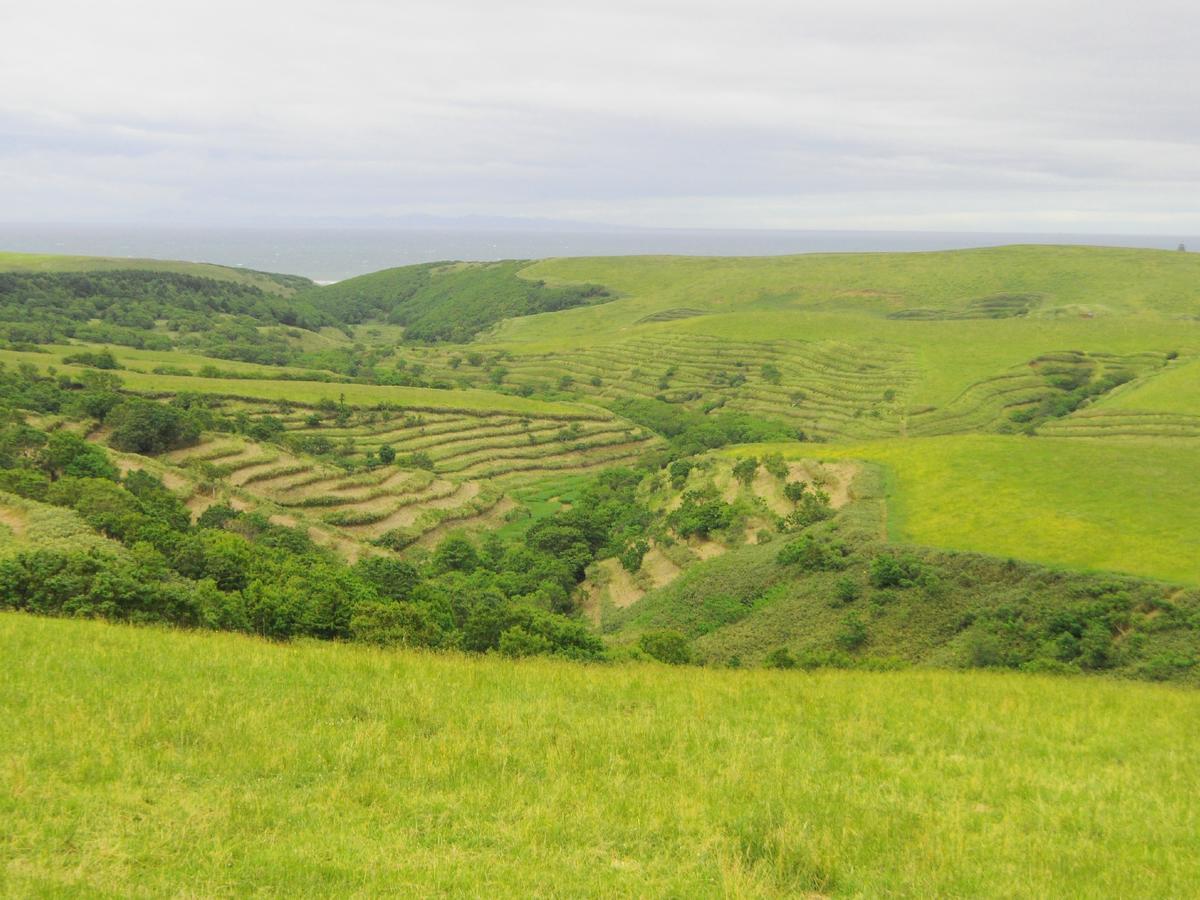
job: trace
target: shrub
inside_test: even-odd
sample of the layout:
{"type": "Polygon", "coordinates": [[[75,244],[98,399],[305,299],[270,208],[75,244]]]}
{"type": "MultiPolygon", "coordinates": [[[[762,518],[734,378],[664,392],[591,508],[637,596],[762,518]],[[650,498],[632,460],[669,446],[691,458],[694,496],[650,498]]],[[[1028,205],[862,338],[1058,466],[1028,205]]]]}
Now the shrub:
{"type": "Polygon", "coordinates": [[[382,646],[440,647],[446,636],[426,607],[418,604],[371,602],[358,605],[350,622],[350,634],[353,639],[382,646]]]}
{"type": "Polygon", "coordinates": [[[733,520],[733,509],[709,491],[689,491],[684,494],[682,504],[668,516],[668,524],[683,537],[696,536],[707,537],[713,532],[728,527],[733,520]]]}
{"type": "Polygon", "coordinates": [[[784,488],[784,492],[787,499],[794,503],[798,502],[805,496],[807,489],[807,485],[804,481],[788,482],[784,488]]]}
{"type": "Polygon", "coordinates": [[[1114,648],[1108,628],[1100,622],[1093,622],[1087,626],[1079,640],[1079,661],[1082,666],[1089,669],[1100,669],[1109,667],[1113,664],[1115,656],[1114,648]]]}
{"type": "Polygon", "coordinates": [[[118,370],[124,368],[109,350],[94,352],[81,352],[63,357],[63,364],[69,364],[80,365],[103,370],[118,370]]]}
{"type": "Polygon", "coordinates": [[[762,464],[768,473],[777,479],[783,481],[788,477],[789,472],[787,464],[779,454],[771,454],[763,457],[762,464]]]}
{"type": "Polygon", "coordinates": [[[849,575],[840,579],[835,587],[835,596],[838,601],[843,604],[848,604],[853,602],[859,598],[861,594],[861,589],[858,582],[849,575]]]}
{"type": "Polygon", "coordinates": [[[968,665],[980,668],[991,668],[1003,666],[1007,664],[1005,649],[1001,638],[993,632],[977,629],[969,635],[966,644],[966,654],[968,665]]]}
{"type": "Polygon", "coordinates": [[[875,556],[870,565],[870,583],[877,588],[908,588],[914,586],[923,575],[923,567],[919,561],[909,556],[899,557],[886,553],[875,556]]]}
{"type": "Polygon", "coordinates": [[[668,664],[679,665],[689,664],[693,658],[690,646],[687,639],[682,633],[672,630],[658,630],[644,633],[639,639],[639,646],[641,650],[654,659],[668,664]]]}
{"type": "Polygon", "coordinates": [[[796,660],[785,647],[780,647],[770,652],[764,659],[764,665],[770,668],[783,669],[791,669],[796,668],[797,664],[796,660]]]}
{"type": "Polygon", "coordinates": [[[524,627],[517,625],[509,628],[501,632],[498,643],[498,649],[501,654],[510,657],[517,658],[549,653],[553,651],[553,646],[548,638],[543,635],[527,631],[524,627]]]}
{"type": "Polygon", "coordinates": [[[842,568],[842,555],[838,549],[826,541],[816,539],[808,534],[799,539],[790,542],[778,552],[776,559],[779,564],[787,566],[795,565],[806,571],[824,571],[842,568]]]}
{"type": "Polygon", "coordinates": [[[621,564],[628,572],[633,573],[637,572],[641,567],[644,556],[649,551],[649,545],[647,541],[643,540],[636,540],[626,547],[619,556],[619,560],[621,564]]]}
{"type": "Polygon", "coordinates": [[[798,504],[796,509],[783,518],[781,525],[782,531],[795,531],[800,530],[832,516],[833,512],[828,494],[820,490],[811,490],[802,482],[792,482],[785,485],[785,496],[798,504]]]}
{"type": "Polygon", "coordinates": [[[853,651],[858,649],[866,643],[868,638],[868,631],[865,623],[857,613],[851,613],[844,619],[840,629],[835,636],[835,642],[840,649],[847,651],[853,651]]]}
{"type": "Polygon", "coordinates": [[[423,469],[430,471],[434,470],[435,465],[433,460],[427,452],[422,451],[418,451],[399,458],[397,463],[400,467],[405,468],[423,469]]]}
{"type": "Polygon", "coordinates": [[[735,464],[732,471],[735,478],[744,485],[749,485],[757,472],[759,464],[757,458],[749,457],[740,460],[735,464]]]}
{"type": "Polygon", "coordinates": [[[419,581],[419,575],[412,563],[388,557],[367,557],[360,560],[354,567],[356,574],[375,589],[380,597],[397,601],[407,600],[419,581]]]}
{"type": "Polygon", "coordinates": [[[38,455],[38,464],[52,479],[61,477],[100,478],[115,480],[118,475],[117,469],[109,461],[104,451],[75,434],[64,431],[57,431],[50,434],[45,446],[38,455]]]}
{"type": "Polygon", "coordinates": [[[433,567],[440,572],[456,571],[465,572],[474,571],[480,564],[479,556],[474,546],[464,535],[454,533],[441,542],[433,556],[433,567]]]}
{"type": "Polygon", "coordinates": [[[671,463],[668,470],[672,487],[677,490],[682,489],[686,483],[690,473],[696,464],[690,459],[681,459],[671,463]]]}

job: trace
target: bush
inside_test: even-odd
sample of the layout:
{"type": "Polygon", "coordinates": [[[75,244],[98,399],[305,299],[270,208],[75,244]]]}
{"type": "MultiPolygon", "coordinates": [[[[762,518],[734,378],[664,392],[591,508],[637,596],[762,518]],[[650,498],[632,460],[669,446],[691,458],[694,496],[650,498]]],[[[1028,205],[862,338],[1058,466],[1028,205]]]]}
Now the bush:
{"type": "Polygon", "coordinates": [[[999,636],[992,632],[977,629],[969,635],[966,644],[966,652],[967,662],[969,666],[980,668],[991,668],[1004,666],[1008,664],[1007,657],[1003,642],[999,636]]]}
{"type": "Polygon", "coordinates": [[[865,623],[857,613],[851,613],[843,621],[842,626],[835,636],[835,643],[841,649],[849,652],[856,650],[863,646],[868,641],[868,631],[865,623]]]}
{"type": "Polygon", "coordinates": [[[665,663],[676,665],[685,665],[692,662],[692,652],[687,639],[682,633],[672,630],[659,630],[644,633],[639,639],[639,646],[641,650],[654,659],[665,663]]]}
{"type": "Polygon", "coordinates": [[[780,481],[784,481],[788,478],[789,470],[787,464],[779,454],[771,454],[763,457],[762,464],[767,472],[780,481]]]}
{"type": "Polygon", "coordinates": [[[550,640],[543,635],[530,632],[520,625],[508,628],[500,634],[498,649],[501,654],[510,657],[517,658],[550,653],[553,648],[550,640]]]}
{"type": "Polygon", "coordinates": [[[779,669],[792,669],[797,667],[797,661],[791,655],[785,647],[780,647],[770,652],[764,659],[764,664],[766,667],[779,669]]]}
{"type": "Polygon", "coordinates": [[[426,607],[418,604],[373,602],[358,605],[350,622],[350,633],[352,639],[383,646],[440,647],[446,637],[426,607]]]}
{"type": "Polygon", "coordinates": [[[124,368],[109,350],[94,352],[82,352],[63,357],[63,363],[70,365],[79,365],[104,370],[118,370],[124,368]]]}
{"type": "Polygon", "coordinates": [[[805,571],[826,571],[842,568],[842,556],[840,549],[824,541],[816,539],[810,535],[806,535],[783,546],[776,556],[776,561],[781,565],[789,566],[794,565],[805,571]]]}
{"type": "Polygon", "coordinates": [[[686,483],[690,473],[695,466],[695,463],[689,459],[674,460],[670,465],[668,471],[672,488],[679,490],[683,488],[686,483]]]}
{"type": "Polygon", "coordinates": [[[919,561],[909,556],[899,557],[889,554],[880,554],[873,559],[870,566],[870,583],[877,588],[908,588],[914,586],[923,575],[923,567],[919,561]]]}
{"type": "Polygon", "coordinates": [[[689,491],[684,494],[682,504],[668,516],[668,525],[683,537],[696,536],[707,537],[713,532],[726,528],[731,524],[734,512],[732,508],[709,491],[689,491]]]}
{"type": "Polygon", "coordinates": [[[57,431],[50,434],[45,446],[38,455],[38,466],[53,479],[61,477],[100,478],[115,480],[118,476],[118,471],[112,464],[103,450],[71,432],[57,431]]]}
{"type": "Polygon", "coordinates": [[[752,457],[748,457],[740,460],[733,466],[732,475],[740,482],[744,485],[749,485],[752,481],[758,469],[758,460],[752,457]]]}
{"type": "Polygon", "coordinates": [[[429,454],[423,451],[418,451],[398,458],[397,463],[401,468],[409,468],[433,471],[435,467],[434,461],[429,454]]]}
{"type": "Polygon", "coordinates": [[[644,540],[635,540],[619,554],[619,560],[623,568],[630,573],[636,573],[641,567],[644,556],[649,551],[649,543],[644,540]]]}
{"type": "Polygon", "coordinates": [[[810,490],[804,482],[791,482],[785,485],[785,495],[793,502],[798,504],[796,509],[783,518],[780,529],[786,532],[800,530],[832,516],[833,512],[828,494],[820,490],[810,490]]]}
{"type": "Polygon", "coordinates": [[[835,587],[835,596],[838,602],[842,604],[848,604],[853,602],[861,596],[861,589],[859,584],[853,577],[847,576],[840,579],[835,587]]]}

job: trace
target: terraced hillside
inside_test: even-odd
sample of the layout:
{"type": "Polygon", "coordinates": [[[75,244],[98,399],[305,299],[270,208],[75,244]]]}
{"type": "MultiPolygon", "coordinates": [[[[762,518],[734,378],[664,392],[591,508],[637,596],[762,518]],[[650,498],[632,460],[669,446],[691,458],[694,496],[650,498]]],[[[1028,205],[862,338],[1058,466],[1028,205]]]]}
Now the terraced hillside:
{"type": "Polygon", "coordinates": [[[879,344],[851,344],[829,341],[737,341],[702,335],[651,333],[627,341],[567,352],[515,356],[506,363],[512,382],[544,391],[557,385],[601,402],[630,397],[659,398],[697,410],[723,409],[765,415],[793,423],[807,435],[821,439],[847,435],[874,436],[897,433],[902,425],[902,395],[914,376],[910,355],[900,348],[879,344]]]}
{"type": "MultiPolygon", "coordinates": [[[[419,559],[464,527],[477,548],[498,566],[504,542],[531,541],[572,570],[545,590],[505,574],[501,591],[518,602],[585,616],[626,642],[651,625],[679,625],[712,658],[765,659],[766,647],[715,635],[761,607],[800,613],[799,600],[775,607],[776,543],[792,541],[799,501],[782,494],[790,480],[830,476],[838,527],[865,548],[884,541],[1194,584],[1189,548],[1198,536],[1189,472],[1200,470],[1200,267],[1191,255],[1102,249],[1019,247],[945,254],[790,257],[770,259],[594,259],[400,268],[297,299],[328,325],[294,329],[283,307],[257,325],[255,304],[238,307],[250,351],[259,336],[287,344],[316,368],[228,359],[209,369],[204,353],[247,349],[199,342],[173,351],[56,339],[0,347],[0,361],[38,372],[26,396],[47,428],[79,429],[109,443],[112,425],[97,427],[118,390],[196,411],[207,422],[202,443],[151,460],[110,454],[124,472],[143,467],[187,500],[194,517],[220,503],[299,531],[350,560],[369,557],[419,559]],[[785,459],[743,481],[711,452],[738,442],[785,441],[744,452],[785,459]],[[842,467],[872,475],[878,489],[865,493],[832,475],[842,467]],[[588,522],[589,504],[608,503],[604,529],[588,522]],[[43,404],[46,390],[66,392],[58,407],[43,404]],[[707,582],[723,586],[721,596],[703,594],[707,582]],[[460,299],[471,320],[455,320],[460,299]]],[[[964,659],[964,645],[940,642],[941,661],[964,659]]],[[[120,303],[103,307],[128,338],[120,303]]],[[[818,574],[811,590],[832,590],[834,575],[818,574]]],[[[1025,647],[1017,664],[1051,657],[1025,647]]],[[[983,582],[1004,581],[1004,571],[984,567],[983,582]]],[[[781,620],[770,634],[800,636],[781,620]]],[[[1130,670],[1150,662],[1130,653],[1130,670]]]]}
{"type": "Polygon", "coordinates": [[[712,454],[699,460],[677,484],[665,478],[654,479],[643,487],[643,500],[655,515],[656,525],[647,536],[646,548],[633,565],[615,556],[594,563],[581,589],[582,610],[600,628],[620,621],[623,611],[633,607],[648,594],[667,587],[700,564],[748,546],[769,543],[789,528],[786,518],[795,514],[802,504],[786,493],[787,486],[804,485],[806,495],[821,492],[829,513],[836,512],[861,499],[854,490],[859,468],[855,462],[820,463],[814,459],[801,459],[759,466],[750,478],[740,479],[734,474],[732,461],[712,454]],[[717,530],[700,535],[681,535],[678,524],[672,524],[671,514],[680,509],[689,493],[707,493],[730,507],[730,520],[717,530]]]}
{"type": "Polygon", "coordinates": [[[654,445],[652,434],[600,408],[570,416],[517,414],[505,412],[431,411],[397,414],[367,409],[358,411],[346,424],[311,420],[311,414],[285,417],[291,435],[301,441],[328,441],[345,450],[345,459],[360,460],[389,446],[400,458],[422,456],[436,473],[457,479],[494,479],[511,481],[627,463],[654,445]]]}
{"type": "Polygon", "coordinates": [[[207,492],[196,490],[189,505],[196,514],[221,499],[239,509],[259,511],[276,524],[304,528],[316,543],[336,549],[350,560],[385,549],[400,550],[421,540],[428,544],[450,524],[479,525],[509,508],[498,486],[436,477],[432,472],[389,466],[354,472],[324,464],[307,455],[217,435],[195,447],[169,454],[167,460],[211,486],[207,492]]]}
{"type": "MultiPolygon", "coordinates": [[[[232,436],[213,435],[197,446],[169,453],[163,460],[211,486],[207,493],[193,493],[190,503],[197,514],[220,497],[267,514],[275,523],[305,527],[316,541],[356,558],[367,546],[401,550],[413,544],[429,545],[454,527],[498,527],[515,504],[504,493],[516,485],[544,477],[579,474],[630,462],[657,443],[650,433],[601,409],[589,417],[522,416],[460,412],[402,412],[368,409],[322,419],[317,413],[293,409],[277,418],[287,426],[280,444],[264,444],[232,436]],[[379,464],[385,447],[396,464],[379,464]],[[341,462],[336,466],[319,460],[324,458],[333,453],[341,462]]],[[[260,418],[279,411],[276,407],[240,403],[230,408],[260,418]]]]}

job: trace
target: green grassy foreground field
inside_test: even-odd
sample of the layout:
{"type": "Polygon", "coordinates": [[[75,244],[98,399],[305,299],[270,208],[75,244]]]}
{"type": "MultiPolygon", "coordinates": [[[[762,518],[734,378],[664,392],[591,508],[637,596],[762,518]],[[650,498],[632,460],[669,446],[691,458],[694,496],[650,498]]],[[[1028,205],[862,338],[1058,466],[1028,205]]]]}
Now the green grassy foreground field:
{"type": "Polygon", "coordinates": [[[5,615],[0,616],[0,655],[17,663],[0,668],[0,822],[0,890],[9,895],[401,894],[675,896],[1185,896],[1200,880],[1195,794],[1200,788],[1200,693],[1158,686],[992,674],[728,672],[643,666],[607,667],[372,651],[333,644],[272,645],[251,639],[5,615]]]}
{"type": "Polygon", "coordinates": [[[1200,584],[1200,562],[1194,550],[1200,540],[1200,482],[1192,475],[1200,470],[1200,446],[1191,441],[1133,439],[1109,443],[1088,439],[1030,438],[1020,436],[968,435],[801,448],[791,445],[763,445],[730,451],[740,456],[777,452],[793,458],[862,459],[883,464],[890,475],[887,486],[888,532],[893,539],[930,546],[979,552],[1083,569],[1105,569],[1190,584],[1200,584]]]}

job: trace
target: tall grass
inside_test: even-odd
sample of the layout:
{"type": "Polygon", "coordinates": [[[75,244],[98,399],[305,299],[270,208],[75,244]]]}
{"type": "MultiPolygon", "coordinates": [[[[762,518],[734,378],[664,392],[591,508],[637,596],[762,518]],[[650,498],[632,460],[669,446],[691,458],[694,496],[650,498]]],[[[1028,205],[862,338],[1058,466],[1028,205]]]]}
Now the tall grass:
{"type": "Polygon", "coordinates": [[[1157,686],[985,674],[731,672],[634,665],[612,668],[382,652],[324,644],[271,645],[235,636],[188,634],[0,614],[0,710],[0,892],[10,895],[142,895],[793,896],[1187,896],[1199,882],[1200,784],[1200,693],[1157,686]]]}

